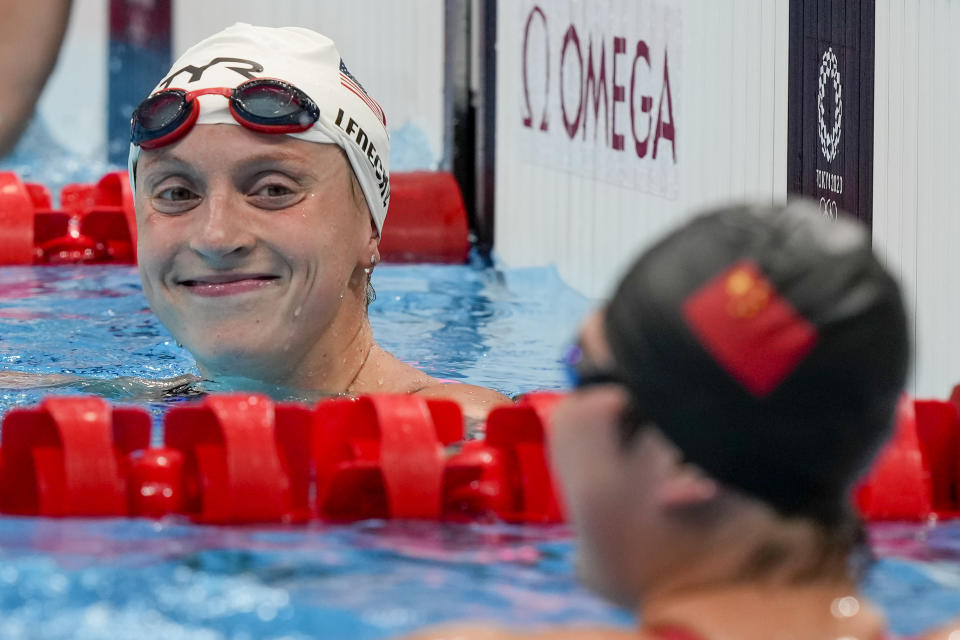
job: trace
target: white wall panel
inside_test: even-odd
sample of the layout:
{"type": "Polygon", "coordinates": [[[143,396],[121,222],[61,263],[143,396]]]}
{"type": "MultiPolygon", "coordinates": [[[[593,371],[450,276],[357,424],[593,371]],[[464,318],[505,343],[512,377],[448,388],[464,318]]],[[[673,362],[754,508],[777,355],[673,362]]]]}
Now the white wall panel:
{"type": "Polygon", "coordinates": [[[300,26],[313,29],[332,38],[350,69],[374,98],[383,106],[394,141],[394,160],[399,168],[434,168],[443,156],[444,9],[443,0],[405,0],[401,2],[378,0],[277,0],[270,2],[259,0],[173,0],[174,57],[178,56],[195,42],[235,22],[245,22],[268,26],[300,26]]]}
{"type": "MultiPolygon", "coordinates": [[[[551,26],[555,57],[567,25],[574,24],[582,39],[610,42],[615,35],[656,40],[658,8],[680,12],[679,30],[671,32],[668,42],[677,133],[676,191],[658,195],[643,187],[615,184],[601,149],[544,140],[551,155],[579,154],[580,164],[565,172],[523,143],[532,133],[522,123],[525,106],[522,72],[524,28],[534,1],[500,2],[496,222],[496,249],[509,265],[555,264],[566,281],[591,297],[605,296],[623,268],[642,248],[701,207],[735,199],[783,200],[786,192],[786,152],[788,0],[597,0],[590,3],[566,0],[539,3],[548,18],[559,16],[559,25],[551,26]]],[[[960,215],[960,120],[955,113],[960,100],[960,3],[955,0],[876,0],[875,140],[873,233],[875,245],[902,281],[913,316],[916,361],[911,388],[917,394],[943,397],[960,378],[960,215]]],[[[533,81],[527,89],[542,90],[533,81]]]]}
{"type": "Polygon", "coordinates": [[[106,120],[108,83],[107,72],[108,41],[109,43],[107,0],[74,0],[71,10],[70,20],[55,68],[46,85],[37,106],[38,115],[46,129],[58,144],[72,154],[81,158],[103,158],[106,150],[106,120]]]}
{"type": "MultiPolygon", "coordinates": [[[[789,0],[686,0],[597,0],[592,2],[512,0],[499,2],[496,231],[495,246],[502,259],[510,265],[556,264],[564,280],[593,298],[605,295],[627,263],[655,238],[702,207],[736,199],[784,200],[786,177],[786,105],[789,0]],[[666,168],[645,159],[653,175],[666,170],[675,188],[622,178],[630,175],[629,153],[617,157],[603,141],[595,145],[551,134],[564,126],[556,87],[560,80],[560,52],[565,31],[574,25],[587,58],[587,41],[605,46],[609,77],[614,36],[627,40],[627,64],[634,59],[633,48],[639,39],[648,43],[653,71],[662,65],[664,48],[668,51],[670,80],[676,130],[677,164],[666,168]],[[528,78],[526,95],[523,80],[523,46],[525,26],[535,3],[541,7],[547,19],[547,42],[551,50],[549,89],[544,91],[542,79],[528,78]],[[545,135],[523,125],[529,93],[538,110],[546,92],[551,132],[545,135]]],[[[528,71],[536,66],[544,38],[535,30],[528,35],[528,71]]],[[[617,127],[630,126],[628,108],[620,104],[617,127]]],[[[620,81],[629,85],[629,72],[617,71],[620,81]]]]}
{"type": "Polygon", "coordinates": [[[914,316],[916,355],[913,391],[921,395],[945,396],[960,379],[960,264],[957,247],[960,235],[957,205],[960,200],[960,130],[955,108],[960,95],[960,5],[953,0],[877,0],[875,113],[874,242],[901,279],[914,316]]]}

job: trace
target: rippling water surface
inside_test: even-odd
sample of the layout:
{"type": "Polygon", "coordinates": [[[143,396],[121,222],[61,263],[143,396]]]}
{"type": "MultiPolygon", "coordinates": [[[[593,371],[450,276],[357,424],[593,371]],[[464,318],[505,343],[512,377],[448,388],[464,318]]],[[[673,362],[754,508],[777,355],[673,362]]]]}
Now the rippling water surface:
{"type": "MultiPolygon", "coordinates": [[[[519,527],[493,523],[470,525],[368,522],[345,526],[273,527],[204,527],[176,519],[159,522],[128,520],[60,520],[0,517],[0,639],[168,638],[213,639],[383,638],[428,624],[467,617],[527,625],[569,622],[628,624],[630,617],[585,593],[572,577],[572,544],[564,527],[519,527]]],[[[558,354],[590,304],[563,285],[549,269],[501,270],[482,266],[406,267],[386,265],[377,269],[374,282],[379,297],[370,310],[376,336],[385,348],[436,376],[494,387],[509,395],[564,385],[558,354]]],[[[158,379],[195,371],[194,363],[149,313],[133,267],[0,268],[0,364],[7,369],[46,374],[69,373],[84,376],[82,383],[42,390],[0,390],[0,409],[37,402],[44,394],[104,390],[113,401],[145,405],[158,420],[176,399],[163,399],[135,379],[158,379]],[[128,385],[112,383],[119,375],[133,379],[128,385]]],[[[867,590],[887,611],[897,632],[912,633],[960,614],[960,525],[881,525],[870,530],[882,559],[870,574],[867,590]]]]}

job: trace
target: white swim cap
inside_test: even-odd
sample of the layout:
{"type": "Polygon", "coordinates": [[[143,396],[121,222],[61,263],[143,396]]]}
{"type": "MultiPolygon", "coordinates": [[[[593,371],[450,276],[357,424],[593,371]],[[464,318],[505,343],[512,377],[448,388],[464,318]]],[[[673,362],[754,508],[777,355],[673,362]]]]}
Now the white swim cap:
{"type": "MultiPolygon", "coordinates": [[[[172,66],[168,74],[151,92],[177,87],[186,91],[220,87],[232,88],[253,78],[274,78],[292,84],[310,97],[320,109],[320,118],[308,131],[286,135],[311,142],[336,144],[344,149],[360,185],[378,232],[382,230],[390,196],[389,169],[389,140],[383,111],[352,76],[340,56],[333,41],[311,30],[297,27],[270,28],[238,23],[192,46],[172,66]]],[[[197,124],[239,124],[230,113],[228,101],[217,95],[202,95],[197,98],[201,108],[197,124]]],[[[130,185],[135,192],[135,170],[141,147],[131,144],[129,156],[130,185]]]]}

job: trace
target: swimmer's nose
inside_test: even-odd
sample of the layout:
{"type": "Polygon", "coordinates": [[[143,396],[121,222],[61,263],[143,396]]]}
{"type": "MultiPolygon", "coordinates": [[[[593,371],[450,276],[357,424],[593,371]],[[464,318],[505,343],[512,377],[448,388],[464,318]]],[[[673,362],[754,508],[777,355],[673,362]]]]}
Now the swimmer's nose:
{"type": "Polygon", "coordinates": [[[190,248],[211,261],[236,258],[248,254],[255,244],[255,236],[243,219],[243,211],[241,206],[232,206],[229,197],[218,195],[209,195],[201,206],[203,207],[202,215],[197,216],[198,225],[190,240],[190,248]]]}

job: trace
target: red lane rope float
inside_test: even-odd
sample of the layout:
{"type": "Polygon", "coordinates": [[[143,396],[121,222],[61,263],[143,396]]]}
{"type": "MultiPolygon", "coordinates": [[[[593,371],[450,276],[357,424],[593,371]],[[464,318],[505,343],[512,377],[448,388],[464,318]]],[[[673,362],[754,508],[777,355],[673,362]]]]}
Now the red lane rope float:
{"type": "Polygon", "coordinates": [[[0,172],[0,265],[105,262],[135,263],[136,231],[133,201],[125,170],[106,174],[97,184],[74,184],[65,186],[61,192],[62,210],[52,210],[49,192],[43,185],[22,182],[14,172],[0,172]]]}
{"type": "MultiPolygon", "coordinates": [[[[960,419],[955,422],[954,436],[950,445],[952,446],[953,470],[951,474],[952,480],[954,504],[958,512],[960,512],[960,419]]],[[[953,405],[959,416],[960,414],[960,385],[957,385],[953,388],[949,402],[953,405]]]]}
{"type": "Polygon", "coordinates": [[[34,215],[35,253],[34,264],[91,263],[111,262],[133,264],[136,260],[136,229],[133,199],[125,170],[107,173],[95,184],[71,184],[63,187],[60,196],[62,210],[37,209],[34,215]]]}
{"type": "MultiPolygon", "coordinates": [[[[157,517],[178,513],[201,523],[304,522],[312,518],[337,521],[373,518],[410,518],[457,521],[496,518],[511,522],[561,523],[564,511],[546,458],[550,414],[562,395],[553,392],[526,395],[517,405],[494,409],[488,418],[484,438],[464,442],[461,409],[455,402],[404,395],[379,395],[327,400],[313,407],[272,402],[268,397],[252,394],[209,395],[201,402],[173,406],[166,415],[163,447],[150,448],[150,416],[141,408],[112,407],[100,397],[48,397],[35,408],[12,409],[4,418],[0,451],[0,510],[6,513],[45,516],[118,516],[157,517]]],[[[960,462],[960,423],[954,403],[935,400],[913,400],[905,397],[898,406],[896,433],[856,492],[857,505],[869,520],[919,520],[960,516],[958,469],[960,462]]]]}
{"type": "Polygon", "coordinates": [[[426,400],[412,395],[383,395],[348,399],[338,399],[320,403],[314,414],[312,457],[316,471],[318,514],[324,518],[338,520],[397,517],[404,518],[439,519],[442,513],[442,485],[445,462],[444,447],[463,438],[461,410],[455,402],[441,400],[426,400]]]}
{"type": "Polygon", "coordinates": [[[867,520],[924,520],[934,517],[940,519],[960,517],[960,480],[957,469],[960,464],[960,422],[956,406],[951,402],[936,400],[915,400],[905,397],[899,403],[894,435],[878,457],[870,471],[856,491],[856,503],[867,520]]]}
{"type": "Polygon", "coordinates": [[[181,486],[184,498],[170,501],[199,522],[215,523],[306,520],[309,514],[308,499],[309,481],[308,450],[303,444],[309,440],[310,411],[305,407],[275,404],[263,396],[239,394],[207,397],[200,405],[182,407],[170,411],[165,422],[164,441],[166,448],[180,453],[183,460],[181,486]]]}
{"type": "Polygon", "coordinates": [[[4,512],[26,515],[61,516],[119,516],[128,514],[126,494],[126,459],[131,452],[148,448],[150,433],[150,416],[140,409],[112,408],[105,400],[95,397],[47,397],[36,409],[13,409],[4,417],[0,455],[2,462],[2,480],[0,484],[0,503],[4,512]]]}
{"type": "Polygon", "coordinates": [[[960,423],[956,406],[948,401],[917,399],[914,403],[919,447],[931,477],[931,504],[934,514],[941,518],[960,516],[960,502],[958,494],[958,483],[960,468],[960,423]]]}
{"type": "Polygon", "coordinates": [[[908,398],[902,398],[898,406],[895,431],[892,439],[880,454],[867,477],[857,490],[856,498],[862,514],[869,520],[911,520],[928,518],[932,513],[932,489],[929,466],[921,451],[917,431],[914,403],[908,398]]]}
{"type": "MultiPolygon", "coordinates": [[[[50,195],[43,185],[23,182],[14,172],[0,172],[0,265],[79,263],[136,263],[136,223],[133,197],[125,170],[105,174],[96,184],[69,184],[60,191],[61,209],[52,210],[50,195]]],[[[469,249],[467,214],[458,184],[451,174],[440,172],[394,173],[391,179],[391,202],[380,252],[385,261],[466,263],[469,249]]]]}
{"type": "MultiPolygon", "coordinates": [[[[37,203],[31,196],[32,193],[40,194],[39,186],[34,186],[31,191],[14,172],[0,172],[0,264],[6,265],[19,264],[30,264],[33,260],[34,235],[33,218],[37,203]]],[[[49,195],[46,193],[46,203],[49,207],[49,195]]]]}
{"type": "Polygon", "coordinates": [[[466,210],[459,186],[451,173],[420,171],[405,173],[392,173],[391,178],[391,198],[379,252],[385,260],[392,262],[466,263],[469,251],[468,224],[466,210]]]}
{"type": "Polygon", "coordinates": [[[184,457],[182,452],[176,449],[154,448],[132,452],[129,461],[128,492],[129,516],[159,518],[169,514],[186,512],[184,481],[183,475],[184,457]]]}
{"type": "Polygon", "coordinates": [[[508,521],[550,523],[563,522],[563,515],[547,461],[546,448],[548,436],[549,414],[562,395],[544,392],[526,395],[516,406],[495,408],[488,416],[485,439],[465,443],[460,453],[452,458],[448,466],[447,511],[450,517],[473,518],[491,514],[508,521]]]}

